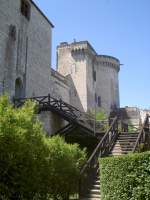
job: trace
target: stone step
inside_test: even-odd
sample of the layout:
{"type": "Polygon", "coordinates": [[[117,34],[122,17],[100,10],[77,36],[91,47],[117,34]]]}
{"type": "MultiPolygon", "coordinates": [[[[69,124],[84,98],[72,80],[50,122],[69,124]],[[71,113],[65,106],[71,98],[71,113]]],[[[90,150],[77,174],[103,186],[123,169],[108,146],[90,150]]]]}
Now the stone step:
{"type": "Polygon", "coordinates": [[[95,182],[94,180],[94,184],[100,185],[100,180],[96,180],[95,182]]]}
{"type": "Polygon", "coordinates": [[[101,198],[80,198],[80,200],[101,200],[101,198]]]}
{"type": "Polygon", "coordinates": [[[126,146],[134,146],[135,142],[130,143],[128,142],[124,143],[119,144],[121,143],[117,143],[113,146],[119,147],[126,146]]]}
{"type": "Polygon", "coordinates": [[[109,154],[109,156],[111,156],[124,155],[130,153],[132,151],[128,152],[114,152],[109,154]]]}
{"type": "Polygon", "coordinates": [[[121,135],[117,137],[120,138],[137,138],[139,136],[133,135],[135,136],[125,135],[121,135]]]}
{"type": "Polygon", "coordinates": [[[122,146],[114,146],[112,150],[115,149],[123,150],[125,149],[129,150],[127,149],[133,149],[134,145],[130,146],[129,144],[128,146],[126,145],[122,146]]]}
{"type": "Polygon", "coordinates": [[[123,135],[125,136],[121,135],[117,138],[119,139],[122,138],[120,139],[124,138],[122,139],[128,139],[129,138],[130,139],[134,139],[138,137],[136,136],[132,136],[126,135],[128,136],[123,135]]]}
{"type": "Polygon", "coordinates": [[[118,135],[138,135],[138,133],[133,133],[135,132],[131,133],[127,132],[123,132],[118,135]]]}
{"type": "Polygon", "coordinates": [[[123,150],[119,149],[114,149],[110,152],[128,152],[132,151],[133,148],[129,149],[121,149],[123,150]]]}
{"type": "Polygon", "coordinates": [[[130,140],[120,139],[122,140],[117,140],[115,144],[118,145],[126,144],[124,145],[128,144],[131,145],[135,143],[137,141],[135,140],[130,140]]]}
{"type": "Polygon", "coordinates": [[[121,155],[131,153],[132,151],[125,152],[121,152],[115,151],[117,152],[113,152],[109,155],[121,155]]]}
{"type": "Polygon", "coordinates": [[[100,195],[100,188],[98,189],[91,189],[89,192],[90,195],[100,195]]]}
{"type": "Polygon", "coordinates": [[[100,184],[96,184],[92,186],[92,189],[99,189],[100,191],[100,184]]]}
{"type": "Polygon", "coordinates": [[[137,137],[133,138],[119,138],[118,137],[117,142],[124,142],[122,141],[127,142],[133,142],[137,140],[137,137]]]}
{"type": "Polygon", "coordinates": [[[128,148],[120,149],[115,148],[110,152],[119,152],[132,151],[133,149],[134,148],[130,148],[126,149],[128,148]]]}
{"type": "Polygon", "coordinates": [[[124,145],[116,145],[112,148],[115,149],[113,148],[118,149],[129,149],[134,147],[134,143],[131,147],[131,145],[126,145],[128,144],[124,145]]]}
{"type": "Polygon", "coordinates": [[[125,151],[127,152],[123,151],[125,152],[117,151],[111,152],[112,155],[115,155],[120,154],[118,155],[122,154],[120,155],[131,153],[133,151],[125,151]]]}
{"type": "Polygon", "coordinates": [[[122,144],[129,143],[135,143],[137,139],[136,137],[135,139],[127,138],[129,139],[119,138],[120,139],[116,140],[122,144]]]}
{"type": "Polygon", "coordinates": [[[89,194],[85,197],[90,198],[101,198],[100,191],[99,194],[89,194]]]}

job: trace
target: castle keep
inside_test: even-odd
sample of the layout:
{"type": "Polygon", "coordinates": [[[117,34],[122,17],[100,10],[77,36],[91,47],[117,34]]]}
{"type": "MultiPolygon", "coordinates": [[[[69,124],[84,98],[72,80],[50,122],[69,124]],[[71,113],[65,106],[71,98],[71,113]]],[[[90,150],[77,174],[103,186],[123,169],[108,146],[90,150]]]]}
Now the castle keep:
{"type": "MultiPolygon", "coordinates": [[[[50,94],[54,97],[62,100],[85,112],[96,109],[97,110],[103,109],[108,115],[112,108],[119,108],[119,86],[118,75],[120,68],[120,64],[119,60],[111,56],[97,54],[88,41],[83,41],[70,43],[62,42],[57,48],[57,70],[51,69],[51,57],[52,31],[53,25],[36,5],[32,0],[0,0],[0,95],[7,91],[12,101],[15,98],[40,96],[50,94]]],[[[49,112],[43,112],[40,117],[42,121],[44,121],[47,132],[53,132],[57,125],[54,123],[60,121],[60,126],[63,126],[64,122],[60,117],[49,112]]]]}
{"type": "Polygon", "coordinates": [[[57,48],[57,71],[64,76],[70,79],[71,93],[70,103],[73,105],[86,112],[89,109],[95,109],[95,105],[97,109],[103,108],[105,112],[109,113],[111,109],[119,107],[119,90],[118,73],[120,69],[120,64],[119,60],[113,57],[104,55],[98,55],[91,45],[90,45],[88,41],[82,41],[80,42],[75,42],[70,44],[66,43],[61,43],[57,48]]]}

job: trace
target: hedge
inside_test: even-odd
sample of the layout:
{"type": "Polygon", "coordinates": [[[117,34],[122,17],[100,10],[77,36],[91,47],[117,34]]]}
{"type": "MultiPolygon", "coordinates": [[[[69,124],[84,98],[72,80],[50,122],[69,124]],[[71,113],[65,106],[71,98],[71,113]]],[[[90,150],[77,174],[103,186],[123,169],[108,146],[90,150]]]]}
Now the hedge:
{"type": "Polygon", "coordinates": [[[100,170],[101,190],[102,200],[150,200],[150,152],[146,152],[142,153],[139,153],[126,155],[124,156],[112,157],[104,158],[100,159],[100,170]]]}

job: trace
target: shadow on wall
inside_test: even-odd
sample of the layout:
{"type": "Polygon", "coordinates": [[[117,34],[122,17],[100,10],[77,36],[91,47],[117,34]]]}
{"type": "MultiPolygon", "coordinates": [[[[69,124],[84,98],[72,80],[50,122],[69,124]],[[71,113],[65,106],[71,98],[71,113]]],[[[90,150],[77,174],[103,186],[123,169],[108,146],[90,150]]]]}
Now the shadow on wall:
{"type": "Polygon", "coordinates": [[[83,49],[75,49],[73,50],[72,50],[71,54],[74,59],[76,62],[80,62],[85,60],[85,50],[83,49]]]}
{"type": "Polygon", "coordinates": [[[45,112],[41,112],[38,116],[39,120],[42,122],[45,132],[46,130],[47,135],[53,135],[55,132],[59,130],[67,124],[68,122],[66,121],[58,115],[50,111],[43,111],[45,112]]]}
{"type": "Polygon", "coordinates": [[[75,107],[79,109],[80,111],[84,111],[83,104],[82,106],[81,101],[78,93],[75,86],[72,78],[70,74],[66,76],[66,77],[68,84],[69,85],[71,89],[70,90],[70,95],[69,93],[70,97],[70,104],[75,107]]]}
{"type": "Polygon", "coordinates": [[[15,82],[15,98],[22,98],[26,95],[24,95],[24,90],[23,83],[21,79],[22,78],[17,78],[15,82]]]}

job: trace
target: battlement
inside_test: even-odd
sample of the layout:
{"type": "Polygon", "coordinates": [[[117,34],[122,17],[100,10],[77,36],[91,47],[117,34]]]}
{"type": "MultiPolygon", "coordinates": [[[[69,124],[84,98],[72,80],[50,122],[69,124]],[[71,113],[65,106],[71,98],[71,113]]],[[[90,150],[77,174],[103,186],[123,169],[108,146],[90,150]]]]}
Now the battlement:
{"type": "Polygon", "coordinates": [[[118,72],[120,69],[120,63],[119,59],[116,58],[111,56],[103,55],[97,55],[96,57],[96,61],[101,65],[105,66],[109,66],[117,69],[118,72]]]}
{"type": "Polygon", "coordinates": [[[66,42],[61,42],[60,45],[57,46],[57,49],[71,49],[69,50],[73,53],[79,52],[77,53],[89,53],[93,55],[97,55],[96,51],[94,49],[88,41],[81,41],[77,42],[70,43],[66,42]]]}

